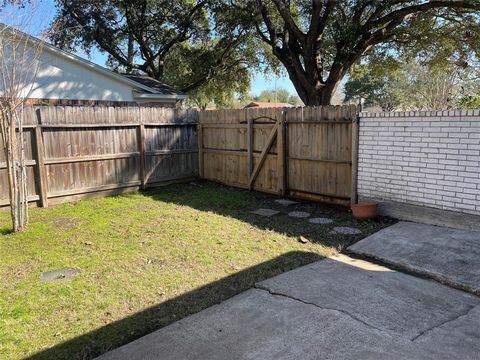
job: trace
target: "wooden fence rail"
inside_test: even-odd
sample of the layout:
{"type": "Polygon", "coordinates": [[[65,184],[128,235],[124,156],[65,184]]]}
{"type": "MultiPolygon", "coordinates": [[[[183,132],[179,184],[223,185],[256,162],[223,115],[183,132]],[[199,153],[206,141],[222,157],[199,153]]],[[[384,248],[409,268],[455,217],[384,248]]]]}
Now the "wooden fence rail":
{"type": "MultiPolygon", "coordinates": [[[[198,175],[198,153],[197,134],[198,112],[191,110],[181,110],[161,108],[44,107],[39,109],[29,108],[25,114],[25,131],[30,201],[38,201],[41,206],[75,200],[87,197],[131,191],[168,182],[191,178],[198,175]]],[[[9,205],[5,158],[3,152],[0,155],[0,206],[9,205]]]]}
{"type": "MultiPolygon", "coordinates": [[[[195,177],[199,174],[203,178],[242,188],[295,197],[346,204],[356,199],[356,166],[358,139],[358,108],[354,106],[328,107],[283,109],[258,109],[203,111],[155,108],[60,107],[27,108],[25,130],[29,200],[44,206],[94,196],[108,195],[195,177]]],[[[0,155],[0,206],[9,205],[5,158],[2,151],[0,155]]]]}
{"type": "Polygon", "coordinates": [[[307,199],[345,204],[356,201],[356,168],[358,133],[357,119],[359,110],[357,106],[327,106],[325,107],[309,107],[286,109],[253,109],[206,111],[200,113],[199,128],[199,160],[200,175],[204,178],[243,188],[307,199]]]}

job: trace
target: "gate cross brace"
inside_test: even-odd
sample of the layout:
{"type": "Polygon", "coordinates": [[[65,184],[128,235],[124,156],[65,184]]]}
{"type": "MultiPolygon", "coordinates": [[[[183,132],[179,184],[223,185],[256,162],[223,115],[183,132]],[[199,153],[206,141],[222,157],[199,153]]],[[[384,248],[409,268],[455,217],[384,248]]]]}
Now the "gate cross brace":
{"type": "Polygon", "coordinates": [[[256,179],[257,178],[269,152],[278,134],[279,122],[277,121],[271,132],[269,136],[266,144],[263,150],[262,150],[258,164],[255,167],[250,177],[249,186],[250,191],[252,189],[256,179]]]}

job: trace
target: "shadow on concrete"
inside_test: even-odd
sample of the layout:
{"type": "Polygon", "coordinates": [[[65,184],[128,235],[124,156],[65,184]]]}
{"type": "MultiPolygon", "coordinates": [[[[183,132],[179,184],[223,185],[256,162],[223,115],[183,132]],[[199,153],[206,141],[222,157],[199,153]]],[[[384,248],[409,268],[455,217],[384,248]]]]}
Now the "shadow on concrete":
{"type": "Polygon", "coordinates": [[[254,284],[284,272],[323,259],[318,254],[298,251],[286,253],[274,259],[244,270],[151,307],[123,319],[110,323],[105,326],[35,354],[27,358],[32,360],[77,359],[91,359],[113,349],[130,342],[187,316],[219,303],[254,286],[254,284]]]}
{"type": "MultiPolygon", "coordinates": [[[[170,185],[166,188],[158,188],[143,192],[146,196],[158,201],[189,207],[202,211],[234,218],[260,229],[266,229],[294,237],[304,236],[312,242],[342,250],[351,244],[393,223],[391,219],[382,218],[377,221],[357,223],[345,207],[306,202],[286,207],[275,203],[276,196],[232,188],[206,181],[196,181],[189,184],[170,185]],[[286,214],[290,211],[307,211],[314,217],[327,217],[334,220],[334,224],[324,225],[311,224],[305,219],[293,219],[286,214]],[[345,235],[331,234],[331,229],[335,226],[352,226],[363,230],[361,235],[345,235]],[[261,207],[279,210],[280,214],[273,217],[261,217],[250,212],[261,207]]],[[[221,302],[254,286],[254,284],[279,274],[322,259],[319,254],[303,251],[297,251],[284,254],[276,258],[239,272],[232,275],[146,309],[141,312],[108,324],[103,327],[62,343],[33,355],[29,359],[37,360],[44,359],[90,359],[150,333],[189,315],[221,302]]]]}

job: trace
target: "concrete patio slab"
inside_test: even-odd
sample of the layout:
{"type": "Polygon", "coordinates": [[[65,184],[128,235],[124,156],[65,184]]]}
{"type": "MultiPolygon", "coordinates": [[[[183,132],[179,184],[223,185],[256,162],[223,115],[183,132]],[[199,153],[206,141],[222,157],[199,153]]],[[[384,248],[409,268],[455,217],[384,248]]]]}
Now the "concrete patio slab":
{"type": "Polygon", "coordinates": [[[375,259],[407,271],[430,277],[442,283],[480,295],[480,232],[455,229],[408,222],[401,222],[376,233],[349,247],[348,251],[353,254],[375,259]]]}
{"type": "Polygon", "coordinates": [[[413,342],[423,345],[442,344],[445,353],[454,354],[461,354],[466,358],[474,359],[479,357],[480,351],[480,307],[476,306],[462,316],[454,319],[439,327],[433,328],[418,336],[413,342]]]}
{"type": "Polygon", "coordinates": [[[315,305],[324,309],[334,309],[348,314],[352,317],[374,328],[409,339],[414,339],[428,329],[432,328],[463,315],[480,303],[480,299],[462,291],[450,288],[429,280],[415,277],[364,261],[343,256],[339,256],[311,264],[259,283],[258,287],[266,290],[273,294],[277,294],[315,305]]]}
{"type": "Polygon", "coordinates": [[[216,306],[212,307],[106,354],[100,357],[101,360],[111,360],[160,359],[164,360],[183,359],[272,359],[400,359],[436,359],[434,355],[408,340],[393,337],[352,318],[341,311],[320,308],[281,296],[273,296],[266,291],[258,289],[252,289],[216,306]]]}
{"type": "Polygon", "coordinates": [[[480,340],[479,320],[480,314],[480,298],[430,280],[418,278],[361,260],[340,256],[317,262],[262,282],[252,289],[101,356],[100,360],[155,359],[235,359],[395,359],[477,359],[480,340]]]}

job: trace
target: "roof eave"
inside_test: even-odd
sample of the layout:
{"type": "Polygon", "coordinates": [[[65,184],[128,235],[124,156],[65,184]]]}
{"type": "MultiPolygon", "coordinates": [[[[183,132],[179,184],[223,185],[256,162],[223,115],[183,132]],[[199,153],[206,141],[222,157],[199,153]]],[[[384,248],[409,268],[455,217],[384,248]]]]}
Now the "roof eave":
{"type": "Polygon", "coordinates": [[[165,102],[163,103],[171,102],[175,102],[185,100],[188,98],[188,95],[180,94],[162,94],[158,93],[154,94],[140,93],[134,91],[133,94],[134,99],[138,102],[165,102]]]}
{"type": "Polygon", "coordinates": [[[26,35],[28,40],[34,43],[41,43],[44,48],[58,55],[80,63],[80,64],[105,75],[114,78],[118,81],[122,82],[131,86],[135,88],[143,90],[153,94],[162,94],[154,89],[137,82],[117,73],[103,67],[81,57],[58,48],[55,46],[50,44],[45,41],[24,32],[6,24],[0,23],[0,29],[13,33],[18,32],[26,35]]]}

